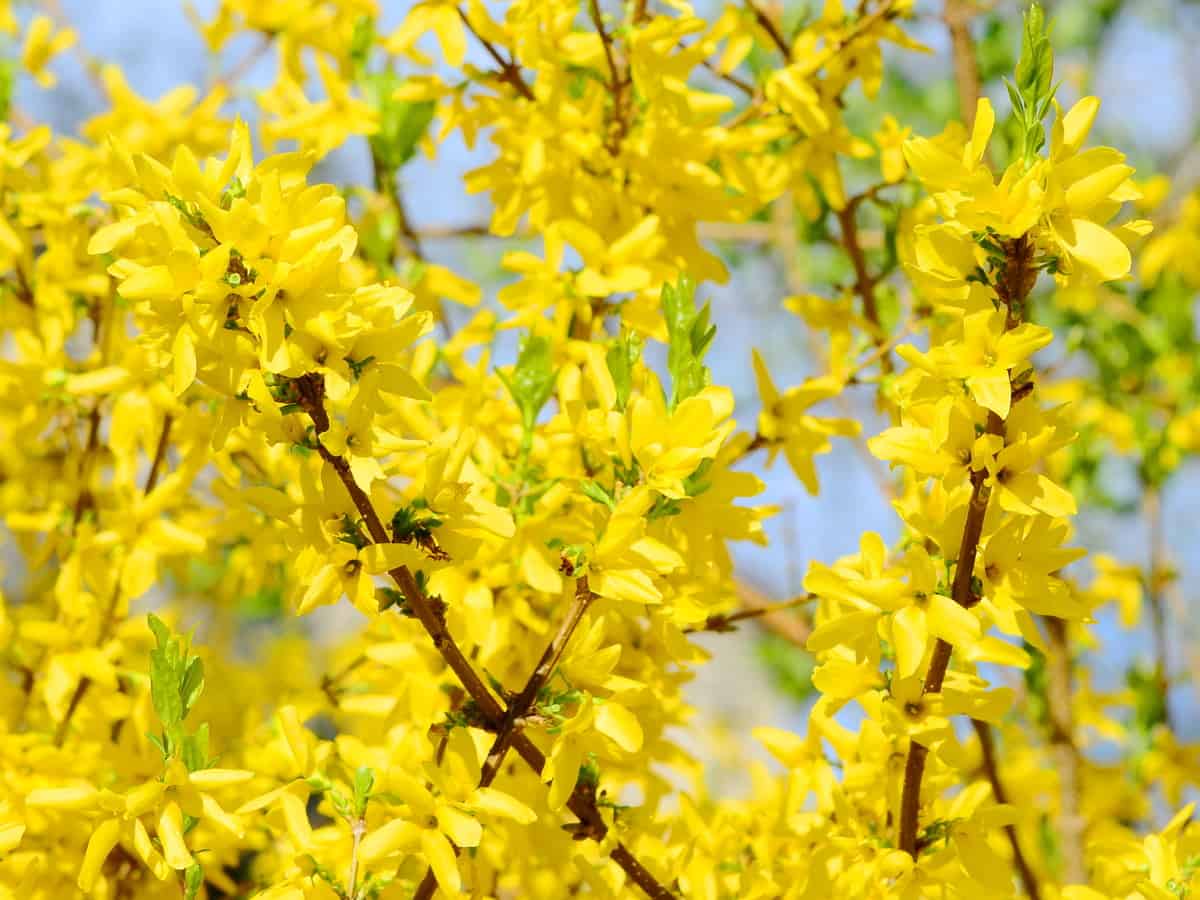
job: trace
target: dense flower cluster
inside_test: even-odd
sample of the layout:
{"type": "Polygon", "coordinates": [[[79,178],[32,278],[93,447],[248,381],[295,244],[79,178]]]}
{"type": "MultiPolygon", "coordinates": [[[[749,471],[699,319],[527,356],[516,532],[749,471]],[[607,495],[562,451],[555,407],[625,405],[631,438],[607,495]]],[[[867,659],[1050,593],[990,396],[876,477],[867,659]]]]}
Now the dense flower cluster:
{"type": "MultiPolygon", "coordinates": [[[[222,1],[202,32],[213,50],[248,32],[278,54],[279,72],[249,122],[226,116],[230,82],[142,99],[112,66],[93,71],[112,107],[69,138],[20,121],[0,126],[0,437],[0,510],[12,550],[0,622],[0,900],[238,897],[289,900],[458,897],[849,898],[1061,897],[1067,900],[1187,897],[1200,856],[1189,808],[1155,827],[1147,786],[1178,808],[1198,758],[1170,729],[1164,661],[1125,697],[1103,697],[1073,665],[1093,613],[1114,599],[1132,626],[1148,592],[1157,616],[1169,574],[1097,554],[1091,581],[1078,581],[1072,515],[1095,494],[1095,468],[1079,443],[1139,457],[1144,485],[1156,491],[1200,441],[1191,321],[1164,326],[1139,413],[1120,403],[1130,373],[1113,361],[1107,328],[1136,317],[1149,343],[1167,301],[1196,286],[1197,199],[1147,243],[1139,287],[1130,272],[1158,202],[1116,149],[1085,146],[1099,101],[1057,106],[1048,31],[1036,7],[1028,14],[1005,140],[987,98],[935,138],[916,137],[889,114],[861,135],[845,109],[853,91],[873,104],[884,82],[883,49],[923,51],[905,31],[908,0],[833,1],[792,30],[757,3],[729,4],[707,21],[687,3],[515,0],[497,18],[484,3],[419,0],[392,33],[381,33],[375,0],[222,1]],[[784,209],[845,254],[854,278],[844,290],[787,298],[825,356],[820,373],[780,389],[760,352],[749,355],[762,403],[753,432],[739,431],[731,389],[713,383],[705,355],[720,343],[700,284],[729,274],[705,227],[761,225],[769,209],[784,209]],[[746,459],[782,455],[809,493],[819,492],[816,457],[861,439],[862,423],[821,405],[872,384],[889,425],[858,446],[892,468],[901,540],[865,533],[856,553],[808,567],[803,596],[767,609],[742,607],[730,546],[764,541],[770,506],[746,459]],[[678,737],[693,715],[681,688],[710,656],[693,638],[763,614],[812,624],[792,652],[812,655],[815,699],[803,734],[763,727],[754,732],[782,771],[755,770],[749,797],[711,797],[703,763],[678,737]],[[501,258],[506,283],[486,306],[481,285],[427,259],[400,192],[399,169],[456,134],[489,155],[464,186],[491,199],[490,235],[522,239],[501,258]],[[313,182],[313,166],[348,141],[369,147],[374,183],[345,189],[313,182]],[[1036,360],[1060,325],[1103,377],[1050,379],[1036,360]],[[321,643],[293,619],[347,601],[356,611],[351,635],[321,643]],[[1122,744],[1139,781],[1127,788],[1084,751],[1092,733],[1122,744]],[[889,240],[883,264],[865,250],[859,229],[876,203],[889,240]],[[881,312],[886,282],[906,285],[907,326],[881,312]],[[247,623],[267,619],[269,635],[251,642],[247,623]]],[[[42,15],[23,25],[21,71],[50,88],[50,62],[78,36],[42,15]]],[[[0,29],[22,31],[3,3],[0,29]]]]}

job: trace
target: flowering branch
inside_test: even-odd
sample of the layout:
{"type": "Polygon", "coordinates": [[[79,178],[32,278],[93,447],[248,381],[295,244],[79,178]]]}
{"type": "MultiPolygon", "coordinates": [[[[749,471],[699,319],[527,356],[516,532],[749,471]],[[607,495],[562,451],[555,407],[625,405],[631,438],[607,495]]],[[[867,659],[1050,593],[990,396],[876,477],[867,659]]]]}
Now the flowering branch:
{"type": "MultiPolygon", "coordinates": [[[[410,609],[428,634],[435,648],[476,704],[483,718],[492,729],[501,729],[507,710],[486,685],[449,632],[444,618],[429,600],[408,566],[400,565],[387,572],[404,596],[410,609]]],[[[324,383],[321,374],[309,373],[296,379],[299,405],[312,421],[316,435],[316,448],[322,460],[331,466],[345,488],[362,519],[373,543],[390,543],[390,538],[369,497],[357,483],[347,460],[341,455],[332,453],[319,437],[329,429],[329,418],[324,406],[324,383]]],[[[673,897],[623,844],[618,842],[611,852],[611,857],[651,900],[669,900],[673,897]]],[[[580,820],[580,835],[600,841],[607,835],[608,828],[586,787],[577,785],[568,801],[568,807],[580,820]]],[[[513,731],[511,745],[533,770],[540,775],[547,761],[541,750],[525,735],[513,731]]]]}
{"type": "MultiPolygon", "coordinates": [[[[539,694],[552,675],[583,616],[595,598],[585,575],[578,578],[573,600],[559,629],[545,649],[537,665],[519,694],[508,706],[482,769],[479,787],[489,787],[499,772],[520,722],[535,704],[539,694]]],[[[412,900],[430,900],[437,886],[435,874],[429,867],[412,900]]]]}
{"type": "MultiPolygon", "coordinates": [[[[991,491],[986,468],[971,471],[972,490],[957,558],[951,597],[962,608],[972,608],[980,600],[973,588],[974,568],[991,491]]],[[[1023,304],[1036,279],[1037,271],[1033,266],[1035,248],[1028,236],[1024,236],[1004,242],[1005,264],[994,288],[1006,311],[1004,331],[1012,331],[1019,323],[1023,304]]],[[[913,739],[910,745],[905,767],[901,803],[898,843],[900,849],[916,858],[921,786],[929,749],[913,739]]],[[[922,688],[922,696],[940,693],[954,647],[944,639],[938,638],[922,688]]],[[[989,411],[986,432],[1003,439],[1005,432],[1004,421],[994,411],[989,411]]]]}

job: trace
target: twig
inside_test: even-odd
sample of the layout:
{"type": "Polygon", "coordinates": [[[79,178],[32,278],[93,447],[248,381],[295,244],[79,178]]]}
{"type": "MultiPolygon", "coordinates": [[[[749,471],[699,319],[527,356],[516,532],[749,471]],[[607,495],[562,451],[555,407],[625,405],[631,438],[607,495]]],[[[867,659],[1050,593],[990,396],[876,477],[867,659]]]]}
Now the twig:
{"type": "Polygon", "coordinates": [[[621,72],[616,61],[611,38],[604,26],[598,0],[589,0],[589,14],[597,34],[600,38],[610,76],[609,87],[612,99],[613,108],[608,145],[609,154],[616,158],[628,129],[626,102],[626,89],[628,85],[628,76],[621,72]]]}
{"type": "Polygon", "coordinates": [[[235,64],[227,72],[217,75],[208,87],[209,92],[219,87],[224,88],[231,88],[239,82],[272,47],[273,40],[270,34],[263,34],[258,42],[235,64]]]}
{"type": "Polygon", "coordinates": [[[501,80],[508,82],[523,98],[532,101],[536,98],[529,86],[524,80],[520,67],[512,60],[506,60],[492,43],[481,35],[470,21],[468,16],[461,7],[456,10],[469,32],[476,38],[501,69],[500,76],[501,80]]]}
{"type": "MultiPolygon", "coordinates": [[[[851,261],[855,274],[854,290],[861,300],[864,316],[871,325],[874,333],[872,337],[877,347],[884,346],[886,342],[879,313],[875,290],[877,278],[870,274],[859,238],[856,211],[864,200],[873,195],[870,191],[853,197],[836,213],[841,231],[842,243],[851,261]]],[[[890,356],[885,350],[880,359],[882,370],[887,373],[893,369],[890,356]]]]}
{"type": "Polygon", "coordinates": [[[1086,870],[1083,838],[1085,821],[1081,812],[1082,788],[1079,753],[1074,741],[1074,719],[1071,699],[1072,687],[1072,662],[1066,621],[1046,615],[1043,619],[1048,633],[1047,686],[1047,702],[1050,725],[1050,743],[1060,787],[1059,831],[1064,883],[1086,883],[1086,870]]]}
{"type": "Polygon", "coordinates": [[[348,880],[348,900],[357,900],[357,880],[359,864],[359,851],[362,838],[366,829],[366,824],[363,818],[359,815],[352,824],[352,852],[348,880]]]}
{"type": "MultiPolygon", "coordinates": [[[[788,291],[793,294],[802,294],[806,287],[804,274],[796,264],[794,248],[795,222],[795,212],[791,194],[787,193],[775,201],[772,210],[772,242],[780,260],[788,291]]],[[[863,462],[881,494],[890,501],[895,497],[894,485],[877,457],[872,454],[862,439],[854,439],[851,444],[863,462]]],[[[812,358],[825,366],[825,355],[818,343],[813,329],[805,329],[804,333],[812,358]]],[[[851,418],[851,411],[844,395],[840,392],[832,399],[835,406],[844,417],[851,418]]]]}
{"type": "MultiPolygon", "coordinates": [[[[490,787],[499,772],[519,723],[534,705],[540,692],[556,669],[571,638],[595,596],[591,591],[586,575],[577,579],[574,598],[558,631],[543,652],[542,656],[519,695],[508,706],[482,769],[479,783],[479,787],[490,787]]],[[[429,867],[412,900],[430,900],[437,886],[436,877],[429,867]]]]}
{"type": "Polygon", "coordinates": [[[775,22],[752,0],[746,0],[746,6],[753,14],[757,22],[764,30],[781,53],[786,61],[791,61],[791,49],[775,22]]]}
{"type": "Polygon", "coordinates": [[[710,60],[704,60],[700,64],[716,77],[730,84],[745,93],[752,98],[759,98],[759,93],[755,86],[730,72],[721,72],[710,60]]]}
{"type": "MultiPolygon", "coordinates": [[[[994,799],[999,804],[1006,804],[1010,803],[1007,793],[1001,780],[995,754],[994,740],[991,727],[987,722],[977,719],[972,719],[972,724],[980,742],[982,759],[985,774],[991,786],[994,799]]],[[[1016,828],[1012,823],[1004,826],[1019,876],[1026,893],[1031,900],[1040,900],[1040,892],[1037,879],[1022,850],[1016,828]]]]}
{"type": "Polygon", "coordinates": [[[164,415],[163,424],[149,471],[143,489],[143,494],[149,494],[155,487],[165,460],[171,430],[173,423],[173,416],[168,413],[164,415]]]}
{"type": "Polygon", "coordinates": [[[814,594],[806,594],[787,601],[771,604],[752,604],[732,613],[714,614],[708,616],[703,625],[691,626],[684,629],[684,633],[717,632],[721,633],[735,631],[737,622],[753,619],[770,617],[805,605],[819,598],[814,594]]]}
{"type": "MultiPolygon", "coordinates": [[[[61,747],[65,739],[70,723],[94,681],[85,674],[77,684],[63,717],[56,727],[53,741],[56,747],[61,747]]],[[[165,414],[154,458],[143,489],[143,495],[148,495],[154,488],[160,471],[165,460],[173,418],[170,414],[165,414]]],[[[102,645],[107,639],[116,623],[116,612],[119,601],[122,572],[118,572],[101,624],[97,644],[102,645]]]]}
{"type": "Polygon", "coordinates": [[[953,65],[962,121],[969,132],[973,128],[977,103],[981,93],[980,75],[974,45],[969,26],[974,14],[970,0],[946,0],[942,18],[950,34],[953,65]]]}

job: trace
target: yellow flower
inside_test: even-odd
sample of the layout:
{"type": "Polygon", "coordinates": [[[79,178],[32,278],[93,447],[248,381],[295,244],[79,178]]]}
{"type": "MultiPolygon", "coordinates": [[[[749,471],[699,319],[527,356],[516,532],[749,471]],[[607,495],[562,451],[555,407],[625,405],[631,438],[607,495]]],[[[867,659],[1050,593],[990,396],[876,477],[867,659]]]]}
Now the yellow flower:
{"type": "Polygon", "coordinates": [[[22,53],[22,65],[37,81],[44,88],[54,87],[56,80],[55,76],[45,68],[52,58],[73,46],[77,39],[76,33],[69,28],[56,31],[52,20],[48,16],[40,15],[35,17],[29,25],[22,53]]]}
{"type": "Polygon", "coordinates": [[[840,418],[819,418],[806,412],[812,405],[839,395],[845,385],[833,377],[814,378],[780,393],[773,382],[762,358],[756,349],[753,353],[754,369],[763,406],[758,423],[758,437],[769,447],[769,463],[781,448],[793,471],[811,494],[817,494],[818,482],[813,456],[830,452],[832,446],[829,440],[831,436],[855,437],[861,432],[859,422],[840,418]]]}

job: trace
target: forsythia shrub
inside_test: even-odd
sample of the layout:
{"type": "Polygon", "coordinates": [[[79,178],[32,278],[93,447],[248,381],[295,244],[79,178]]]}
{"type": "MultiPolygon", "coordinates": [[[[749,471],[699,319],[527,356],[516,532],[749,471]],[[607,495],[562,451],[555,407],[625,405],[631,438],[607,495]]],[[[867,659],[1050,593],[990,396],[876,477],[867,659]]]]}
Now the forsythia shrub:
{"type": "MultiPolygon", "coordinates": [[[[927,138],[880,109],[873,132],[846,116],[847,97],[877,107],[887,59],[925,51],[910,28],[911,0],[832,1],[786,27],[766,3],[729,3],[710,16],[681,1],[419,0],[395,30],[379,30],[377,0],[223,0],[201,29],[212,50],[253,32],[280,62],[249,123],[228,115],[235,78],[144,100],[115,68],[88,63],[111,108],[65,138],[9,107],[0,134],[1,499],[8,567],[0,625],[0,896],[6,900],[205,898],[874,898],[1184,898],[1200,865],[1200,834],[1184,804],[1200,759],[1173,729],[1164,648],[1121,696],[1101,694],[1077,662],[1099,608],[1115,602],[1130,629],[1146,604],[1162,637],[1170,567],[1085,554],[1071,524],[1079,503],[1104,505],[1101,462],[1131,457],[1147,506],[1200,441],[1192,296],[1200,284],[1200,194],[1166,212],[1164,184],[1138,181],[1120,151],[1087,142],[1099,100],[1059,106],[1051,29],[1036,5],[1028,10],[1003,112],[960,78],[964,117],[927,138]],[[866,533],[854,553],[808,567],[803,596],[770,606],[741,607],[730,544],[765,541],[763,487],[746,460],[781,455],[810,493],[819,489],[814,457],[863,441],[863,423],[820,406],[849,390],[871,391],[888,423],[864,444],[891,469],[902,540],[866,533]],[[731,390],[712,383],[705,354],[726,353],[698,286],[728,276],[704,229],[769,223],[782,209],[801,240],[842,252],[854,277],[786,300],[821,349],[822,370],[780,389],[757,352],[750,358],[763,403],[753,431],[738,429],[731,390]],[[756,730],[782,773],[757,772],[745,798],[711,796],[702,762],[675,742],[692,714],[681,688],[709,656],[693,639],[765,615],[788,623],[819,692],[803,732],[756,730]],[[493,305],[469,278],[428,260],[400,196],[398,170],[456,135],[486,155],[464,186],[491,199],[490,235],[523,237],[493,305]],[[332,646],[278,620],[349,601],[363,625],[332,646]],[[343,144],[369,149],[374,182],[342,188],[318,182],[312,167],[343,144]],[[277,623],[248,643],[252,617],[277,623]]],[[[59,14],[17,17],[3,2],[0,23],[21,50],[5,75],[51,86],[50,60],[79,46],[59,14]]]]}

